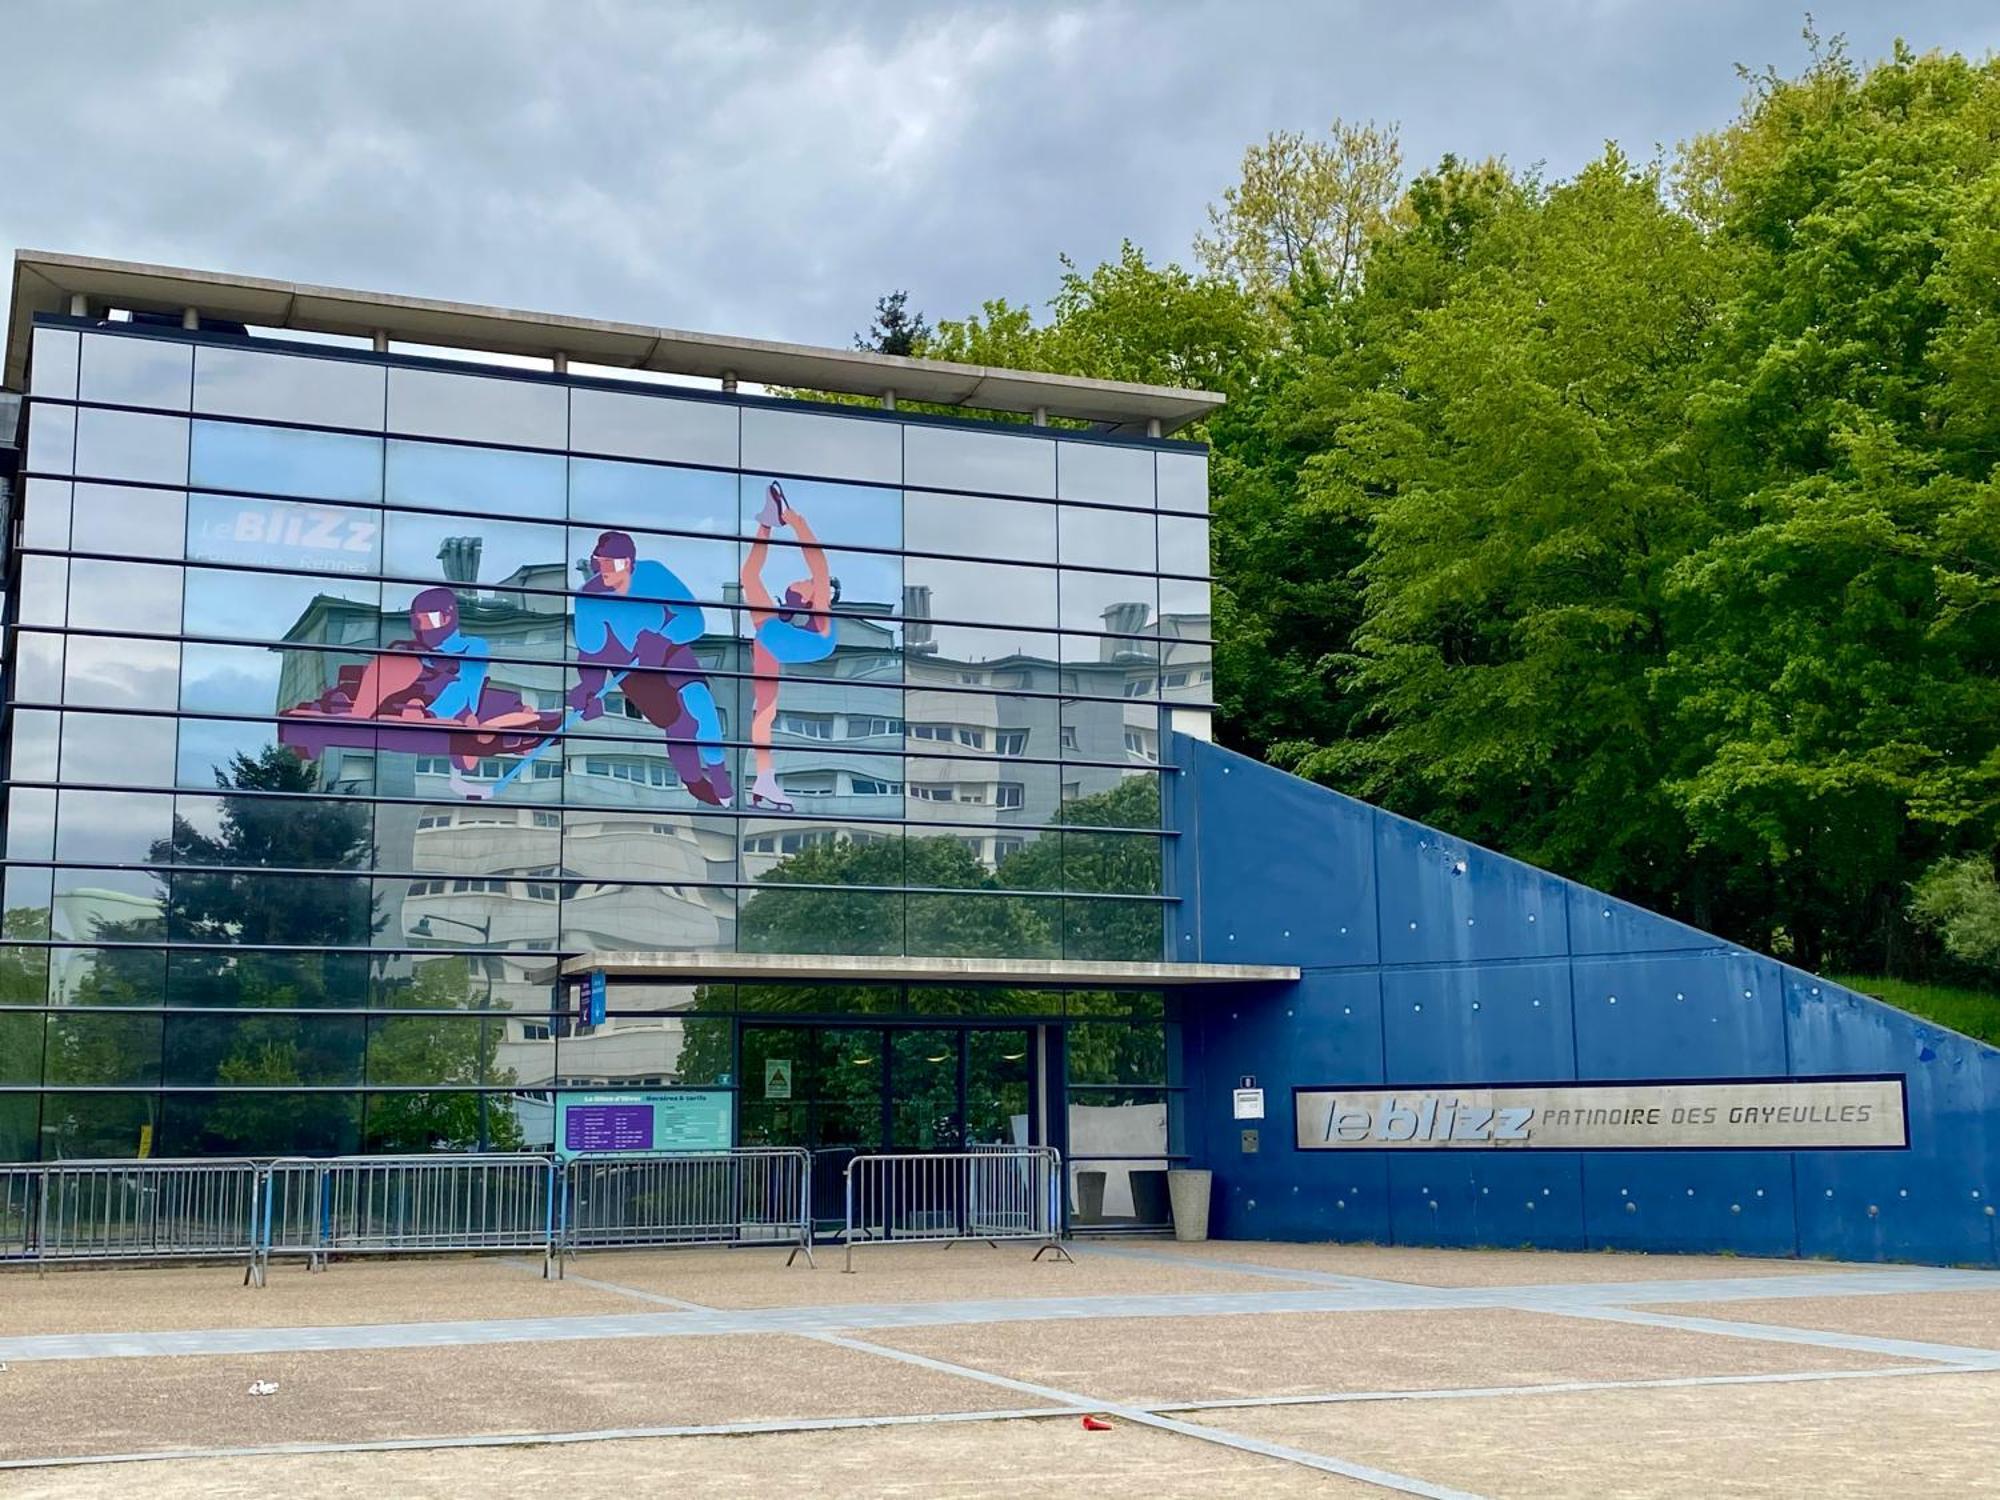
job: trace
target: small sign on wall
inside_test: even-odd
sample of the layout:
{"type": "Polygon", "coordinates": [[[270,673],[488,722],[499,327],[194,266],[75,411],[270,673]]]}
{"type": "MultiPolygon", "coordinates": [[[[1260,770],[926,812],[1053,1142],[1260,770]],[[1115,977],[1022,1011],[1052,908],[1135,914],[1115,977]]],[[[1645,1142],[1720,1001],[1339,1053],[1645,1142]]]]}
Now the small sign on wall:
{"type": "Polygon", "coordinates": [[[764,1077],[764,1097],[768,1100],[789,1100],[792,1096],[793,1065],[790,1059],[770,1058],[765,1060],[764,1077]]]}
{"type": "Polygon", "coordinates": [[[1233,1117],[1238,1120],[1262,1120],[1265,1116],[1264,1090],[1260,1087],[1239,1087],[1233,1091],[1233,1117]]]}

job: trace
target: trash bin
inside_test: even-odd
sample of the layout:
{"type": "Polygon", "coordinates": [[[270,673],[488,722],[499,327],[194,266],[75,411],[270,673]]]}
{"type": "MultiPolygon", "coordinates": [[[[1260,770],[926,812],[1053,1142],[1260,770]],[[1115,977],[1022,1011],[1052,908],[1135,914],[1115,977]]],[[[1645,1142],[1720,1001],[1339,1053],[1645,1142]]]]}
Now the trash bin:
{"type": "Polygon", "coordinates": [[[1180,1241],[1205,1241],[1208,1237],[1212,1173],[1204,1169],[1173,1169],[1166,1173],[1176,1239],[1180,1241]]]}

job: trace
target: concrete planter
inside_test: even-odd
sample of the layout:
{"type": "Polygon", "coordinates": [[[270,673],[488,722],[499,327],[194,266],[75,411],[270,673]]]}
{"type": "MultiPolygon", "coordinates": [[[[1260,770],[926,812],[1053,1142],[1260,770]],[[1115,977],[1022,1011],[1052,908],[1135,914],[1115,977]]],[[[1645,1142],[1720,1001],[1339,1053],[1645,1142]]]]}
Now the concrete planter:
{"type": "Polygon", "coordinates": [[[1212,1175],[1210,1171],[1202,1169],[1174,1169],[1166,1173],[1176,1239],[1180,1241],[1205,1241],[1208,1237],[1212,1175]]]}

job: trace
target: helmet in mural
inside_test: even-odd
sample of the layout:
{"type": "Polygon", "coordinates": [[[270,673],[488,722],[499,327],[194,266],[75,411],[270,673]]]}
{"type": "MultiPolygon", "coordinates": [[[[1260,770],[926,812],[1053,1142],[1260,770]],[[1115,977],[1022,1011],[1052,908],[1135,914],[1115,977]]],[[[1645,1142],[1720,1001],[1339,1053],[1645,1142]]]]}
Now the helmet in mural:
{"type": "Polygon", "coordinates": [[[424,590],[413,599],[410,609],[410,622],[416,640],[422,647],[435,647],[453,635],[459,627],[459,610],[457,598],[450,588],[437,587],[424,590]]]}

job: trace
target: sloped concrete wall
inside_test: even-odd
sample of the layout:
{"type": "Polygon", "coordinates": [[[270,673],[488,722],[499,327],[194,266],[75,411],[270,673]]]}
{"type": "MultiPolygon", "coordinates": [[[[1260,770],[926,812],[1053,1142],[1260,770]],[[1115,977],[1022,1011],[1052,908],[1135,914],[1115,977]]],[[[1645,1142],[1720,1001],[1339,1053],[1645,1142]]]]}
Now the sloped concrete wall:
{"type": "Polygon", "coordinates": [[[1764,956],[1207,744],[1176,735],[1172,781],[1177,960],[1297,964],[1299,983],[1190,996],[1185,1003],[1187,1150],[1216,1173],[1214,1232],[1231,1237],[1689,1251],[2000,1264],[2000,1052],[1764,956]],[[1885,1075],[1906,1079],[1910,1148],[1897,1151],[1297,1151],[1289,1112],[1293,1087],[1885,1075]],[[1229,1091],[1246,1074],[1267,1091],[1258,1152],[1244,1152],[1229,1091]]]}

